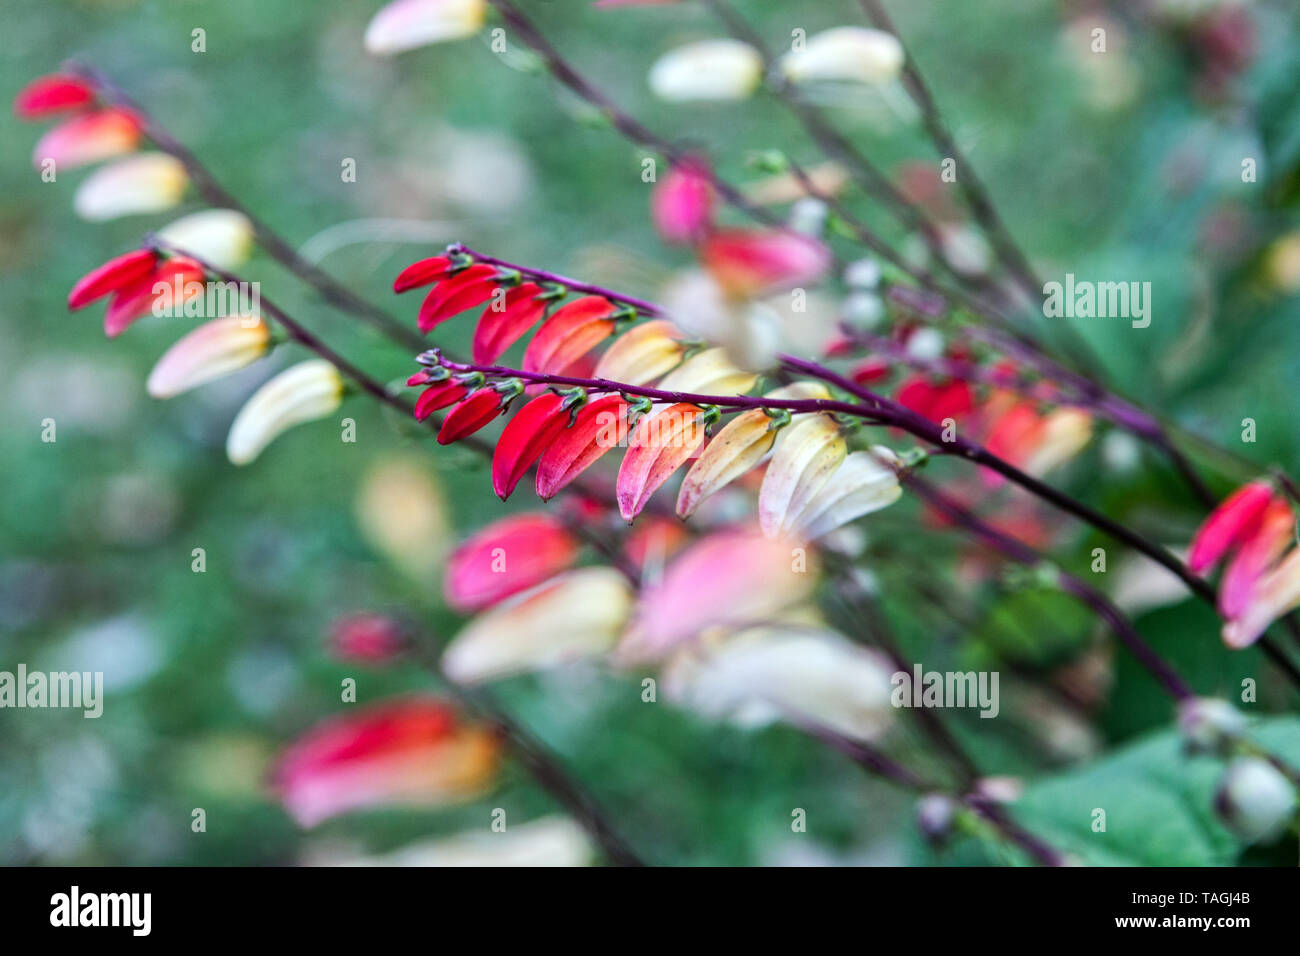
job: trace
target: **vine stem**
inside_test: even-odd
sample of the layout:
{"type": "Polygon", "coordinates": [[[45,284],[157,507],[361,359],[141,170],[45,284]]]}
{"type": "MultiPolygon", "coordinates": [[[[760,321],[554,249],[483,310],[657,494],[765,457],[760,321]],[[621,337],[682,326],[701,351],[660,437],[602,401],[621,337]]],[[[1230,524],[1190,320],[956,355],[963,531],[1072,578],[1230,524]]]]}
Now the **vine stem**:
{"type": "Polygon", "coordinates": [[[270,256],[315,290],[330,304],[363,320],[395,343],[410,348],[421,348],[422,340],[384,310],[362,298],[314,264],[305,259],[281,236],[224,187],[192,151],[98,69],[75,62],[67,65],[67,69],[85,80],[108,102],[130,110],[142,120],[146,136],[161,150],[177,159],[184,167],[199,193],[212,207],[236,210],[251,223],[257,241],[270,256]]]}
{"type": "MultiPolygon", "coordinates": [[[[719,396],[633,386],[605,379],[532,372],[503,366],[453,362],[433,350],[433,360],[451,370],[518,379],[537,384],[577,387],[604,393],[622,392],[665,402],[711,405],[733,409],[769,408],[786,410],[793,413],[821,411],[844,414],[879,424],[900,428],[946,454],[952,454],[988,468],[1037,497],[1142,553],[1177,576],[1195,596],[1217,610],[1214,589],[1168,550],[1068,494],[1027,473],[977,443],[957,435],[949,440],[939,425],[901,405],[875,393],[819,363],[786,354],[777,354],[782,370],[818,379],[859,399],[862,404],[816,399],[794,400],[771,400],[749,396],[719,396]]],[[[649,315],[663,315],[663,309],[651,302],[636,300],[589,282],[571,286],[635,307],[649,315]]],[[[1264,636],[1260,645],[1296,687],[1300,687],[1300,670],[1271,638],[1264,636]]],[[[492,257],[481,257],[483,261],[546,281],[568,284],[572,279],[492,257]]],[[[467,255],[479,256],[467,247],[453,247],[467,255]]]]}

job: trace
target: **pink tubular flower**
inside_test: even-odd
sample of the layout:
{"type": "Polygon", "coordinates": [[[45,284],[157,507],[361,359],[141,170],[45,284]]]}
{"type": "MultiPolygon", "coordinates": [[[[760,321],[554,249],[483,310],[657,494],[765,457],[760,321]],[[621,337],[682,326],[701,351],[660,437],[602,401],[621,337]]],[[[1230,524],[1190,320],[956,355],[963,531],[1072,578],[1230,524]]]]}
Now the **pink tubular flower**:
{"type": "Polygon", "coordinates": [[[539,297],[543,290],[537,283],[525,282],[506,292],[498,309],[496,299],[485,308],[475,329],[472,349],[474,361],[479,364],[492,364],[530,329],[545,311],[549,299],[539,297]]]}
{"type": "Polygon", "coordinates": [[[486,387],[479,389],[458,404],[445,418],[438,433],[437,440],[439,444],[450,444],[478,431],[503,412],[502,394],[494,388],[486,387]]]}
{"type": "Polygon", "coordinates": [[[816,574],[802,563],[802,549],[793,548],[789,541],[777,541],[749,530],[728,530],[705,536],[673,558],[661,580],[642,589],[634,617],[619,654],[628,660],[644,661],[661,658],[709,628],[745,625],[780,612],[806,598],[813,590],[816,574]]]}
{"type": "Polygon", "coordinates": [[[698,159],[687,159],[671,167],[661,182],[657,184],[651,195],[651,213],[654,224],[661,237],[668,243],[686,244],[702,240],[713,226],[715,195],[707,163],[698,159]]]}
{"type": "Polygon", "coordinates": [[[704,242],[700,250],[701,262],[723,289],[733,296],[750,297],[766,294],[780,289],[816,282],[826,274],[832,262],[829,248],[818,240],[785,230],[728,229],[715,232],[704,242]]]}
{"type": "Polygon", "coordinates": [[[361,612],[338,618],[332,625],[329,640],[330,649],[335,657],[344,661],[371,664],[385,663],[394,659],[408,646],[404,625],[392,618],[378,613],[361,612]]]}
{"type": "Polygon", "coordinates": [[[17,94],[13,104],[14,113],[19,119],[30,120],[40,119],[63,112],[82,109],[94,103],[96,96],[95,91],[79,77],[60,74],[53,74],[38,78],[30,83],[17,94]]]}
{"type": "Polygon", "coordinates": [[[568,367],[588,353],[613,332],[615,324],[613,318],[619,309],[603,296],[591,295],[580,298],[557,310],[539,329],[527,347],[523,359],[522,369],[531,372],[563,374],[568,367]]]}
{"type": "Polygon", "coordinates": [[[449,606],[461,613],[477,612],[538,584],[571,567],[576,560],[579,549],[578,543],[561,522],[545,514],[523,514],[502,519],[482,529],[460,545],[447,560],[444,584],[444,596],[449,606]]]}
{"type": "Polygon", "coordinates": [[[1226,618],[1236,618],[1243,613],[1259,588],[1263,576],[1295,538],[1295,519],[1289,503],[1280,497],[1274,497],[1255,521],[1251,535],[1242,544],[1226,568],[1219,590],[1219,609],[1226,618]]]}
{"type": "Polygon", "coordinates": [[[1219,562],[1227,552],[1243,543],[1274,496],[1273,488],[1268,482],[1257,481],[1248,484],[1237,490],[1218,506],[1205,520],[1194,537],[1188,554],[1188,566],[1194,573],[1203,574],[1219,562]]]}
{"type": "Polygon", "coordinates": [[[508,422],[496,444],[492,464],[492,479],[494,491],[503,501],[507,499],[527,471],[569,423],[570,411],[565,398],[552,392],[547,392],[528,402],[508,422]]]}
{"type": "Polygon", "coordinates": [[[915,375],[902,382],[895,398],[899,403],[936,424],[942,424],[946,417],[960,422],[961,418],[971,412],[974,407],[974,397],[968,384],[961,380],[957,380],[936,384],[921,375],[915,375]]]}
{"type": "Polygon", "coordinates": [[[572,425],[563,430],[543,453],[538,465],[536,481],[537,495],[547,501],[576,478],[608,451],[623,444],[627,440],[629,404],[618,395],[607,395],[590,402],[579,411],[572,425]]]}
{"type": "Polygon", "coordinates": [[[704,440],[704,429],[699,422],[704,410],[687,402],[658,408],[639,419],[618,474],[616,496],[623,519],[630,521],[643,510],[653,493],[666,482],[677,469],[693,456],[704,440]]]}
{"type": "Polygon", "coordinates": [[[76,168],[134,151],[140,143],[142,125],[138,117],[128,110],[112,107],[78,115],[48,131],[38,142],[33,152],[33,163],[39,170],[46,160],[53,160],[57,167],[64,169],[76,168]]]}
{"type": "Polygon", "coordinates": [[[337,717],[320,724],[288,748],[277,763],[272,776],[272,788],[289,813],[302,827],[311,827],[350,810],[379,806],[436,806],[468,799],[487,789],[497,775],[502,747],[501,735],[484,725],[465,722],[449,704],[434,698],[418,697],[377,705],[337,717]]]}

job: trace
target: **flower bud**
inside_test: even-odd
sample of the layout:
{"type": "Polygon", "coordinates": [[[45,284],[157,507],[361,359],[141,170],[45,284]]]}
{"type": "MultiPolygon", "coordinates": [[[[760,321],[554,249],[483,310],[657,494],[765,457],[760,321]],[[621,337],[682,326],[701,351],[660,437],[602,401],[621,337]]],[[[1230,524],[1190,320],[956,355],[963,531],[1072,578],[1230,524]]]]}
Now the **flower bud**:
{"type": "Polygon", "coordinates": [[[249,257],[254,239],[253,227],[247,216],[233,209],[207,209],[183,217],[157,231],[157,238],[164,246],[173,246],[201,259],[219,269],[231,270],[244,263],[249,257]]]}
{"type": "Polygon", "coordinates": [[[1232,761],[1222,776],[1215,794],[1214,803],[1216,811],[1228,827],[1250,842],[1268,839],[1278,833],[1295,812],[1297,803],[1295,786],[1268,761],[1255,757],[1241,757],[1232,761]]]}
{"type": "Polygon", "coordinates": [[[253,461],[274,439],[294,425],[322,418],[336,410],[342,402],[344,384],[336,368],[329,361],[311,359],[290,367],[263,384],[243,406],[233,422],[227,440],[227,456],[234,465],[244,465],[253,461]]]}
{"type": "Polygon", "coordinates": [[[164,211],[179,203],[188,182],[188,176],[182,163],[170,155],[156,152],[128,157],[96,170],[79,185],[74,196],[74,211],[83,220],[99,222],[124,216],[164,211]]]}
{"type": "Polygon", "coordinates": [[[747,98],[755,91],[762,77],[762,57],[754,48],[740,41],[731,39],[716,39],[688,44],[674,49],[657,60],[649,73],[649,84],[656,97],[670,101],[711,100],[739,100],[747,98]]]}
{"type": "Polygon", "coordinates": [[[781,58],[780,68],[788,78],[797,82],[816,81],[832,81],[880,84],[897,78],[905,58],[901,44],[892,34],[880,30],[858,27],[838,27],[818,33],[808,38],[802,49],[791,51],[781,58]]]}

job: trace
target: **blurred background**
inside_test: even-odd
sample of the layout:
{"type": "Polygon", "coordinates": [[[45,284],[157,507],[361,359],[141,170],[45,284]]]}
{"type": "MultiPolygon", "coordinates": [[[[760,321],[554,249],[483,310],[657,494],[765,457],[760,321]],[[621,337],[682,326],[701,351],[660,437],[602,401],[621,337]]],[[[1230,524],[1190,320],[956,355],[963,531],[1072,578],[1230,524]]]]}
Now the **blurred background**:
{"type": "MultiPolygon", "coordinates": [[[[0,396],[0,668],[103,670],[108,698],[98,721],[72,710],[0,711],[0,863],[247,864],[345,860],[481,825],[487,808],[502,806],[523,821],[555,810],[517,768],[484,801],[439,811],[370,811],[301,832],[265,791],[267,761],[307,726],[340,710],[339,681],[355,677],[361,701],[430,686],[414,669],[363,669],[331,659],[325,638],[338,615],[371,609],[408,616],[429,639],[453,635],[460,621],[441,604],[440,558],[459,537],[504,513],[477,457],[434,444],[367,400],[347,403],[359,440],[341,446],[330,423],[293,430],[246,470],[228,464],[222,446],[233,413],[275,365],[258,366],[165,404],[146,397],[143,379],[177,333],[162,320],[144,320],[115,342],[103,339],[97,309],[68,315],[63,299],[77,277],[200,203],[161,214],[85,224],[71,210],[80,170],[43,183],[30,158],[41,130],[5,114],[0,121],[0,396]],[[193,808],[207,810],[207,833],[190,832],[193,808]],[[42,420],[57,421],[57,442],[40,441],[42,420]],[[191,551],[202,547],[207,572],[193,573],[191,551]]],[[[1077,323],[1117,387],[1258,464],[1296,468],[1300,255],[1285,243],[1295,227],[1300,143],[1296,16],[1291,3],[1072,3],[1043,0],[915,0],[890,5],[958,137],[1042,274],[1152,281],[1153,325],[1139,335],[1118,320],[1077,323]],[[1108,31],[1104,56],[1087,47],[1097,23],[1108,31]],[[1242,158],[1258,160],[1257,182],[1242,182],[1242,158]],[[1245,417],[1257,421],[1257,443],[1240,442],[1245,417]]],[[[0,1],[6,23],[0,87],[9,94],[72,57],[100,68],[199,155],[220,181],[311,259],[413,327],[417,302],[391,296],[393,274],[448,241],[655,296],[688,255],[662,245],[650,225],[642,156],[517,56],[493,54],[485,37],[376,60],[362,50],[362,33],[381,0],[0,1]],[[193,29],[206,30],[206,52],[191,52],[193,29]],[[339,176],[346,158],[356,160],[356,182],[339,176]]],[[[502,701],[567,759],[648,856],[681,864],[968,862],[996,851],[974,846],[934,851],[915,836],[913,801],[785,727],[750,734],[665,706],[645,707],[637,680],[579,666],[502,683],[502,701]],[[793,807],[817,822],[811,834],[790,833],[793,807]]],[[[1169,723],[1170,705],[1128,659],[1101,651],[1093,621],[1062,597],[999,580],[963,596],[965,614],[936,615],[924,589],[955,594],[961,543],[924,528],[905,507],[866,528],[886,609],[903,642],[934,667],[1014,662],[997,734],[960,715],[956,730],[989,769],[1044,784],[1036,799],[1045,822],[1099,755],[1169,723]],[[1039,676],[1067,668],[1077,700],[1037,690],[1039,676]]],[[[644,79],[652,61],[675,44],[723,32],[696,6],[599,11],[578,0],[521,0],[565,53],[651,126],[708,147],[729,179],[758,180],[745,155],[776,147],[811,165],[819,158],[788,116],[763,95],[743,104],[670,106],[653,100],[644,79]]],[[[1104,433],[1064,479],[1073,492],[1172,543],[1185,542],[1201,516],[1174,478],[1104,433]]],[[[1188,603],[1165,606],[1132,580],[1143,633],[1204,691],[1234,695],[1247,675],[1261,681],[1261,709],[1284,709],[1285,695],[1253,651],[1225,656],[1209,613],[1188,603]]],[[[406,377],[413,363],[258,253],[240,272],[384,381],[406,377]]],[[[880,164],[905,182],[934,157],[899,95],[823,105],[880,164]]],[[[862,18],[852,0],[775,4],[737,0],[771,45],[862,18]]],[[[1100,862],[1232,862],[1239,852],[1220,832],[1194,832],[1100,862]]],[[[908,727],[896,729],[890,751],[921,766],[931,759],[908,727]]],[[[1211,459],[1220,493],[1252,473],[1237,462],[1211,459]]],[[[1075,533],[1062,554],[1084,569],[1095,540],[1075,533]]],[[[451,323],[443,341],[464,348],[471,325],[451,323]]],[[[869,223],[882,220],[868,201],[851,200],[869,223]]]]}

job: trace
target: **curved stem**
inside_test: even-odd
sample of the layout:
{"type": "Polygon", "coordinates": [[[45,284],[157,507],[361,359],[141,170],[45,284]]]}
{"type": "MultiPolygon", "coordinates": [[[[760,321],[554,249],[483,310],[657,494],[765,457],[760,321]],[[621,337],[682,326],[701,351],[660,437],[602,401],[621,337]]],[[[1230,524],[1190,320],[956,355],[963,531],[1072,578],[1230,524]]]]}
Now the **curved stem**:
{"type": "Polygon", "coordinates": [[[314,289],[330,304],[363,320],[397,344],[414,348],[421,348],[421,338],[385,311],[362,298],[302,256],[282,237],[218,182],[215,177],[190,149],[177,139],[145,110],[99,71],[83,64],[73,63],[68,70],[87,80],[106,101],[131,110],[143,121],[145,134],[159,149],[180,161],[203,199],[214,207],[236,210],[250,222],[258,242],[272,258],[314,289]]]}

